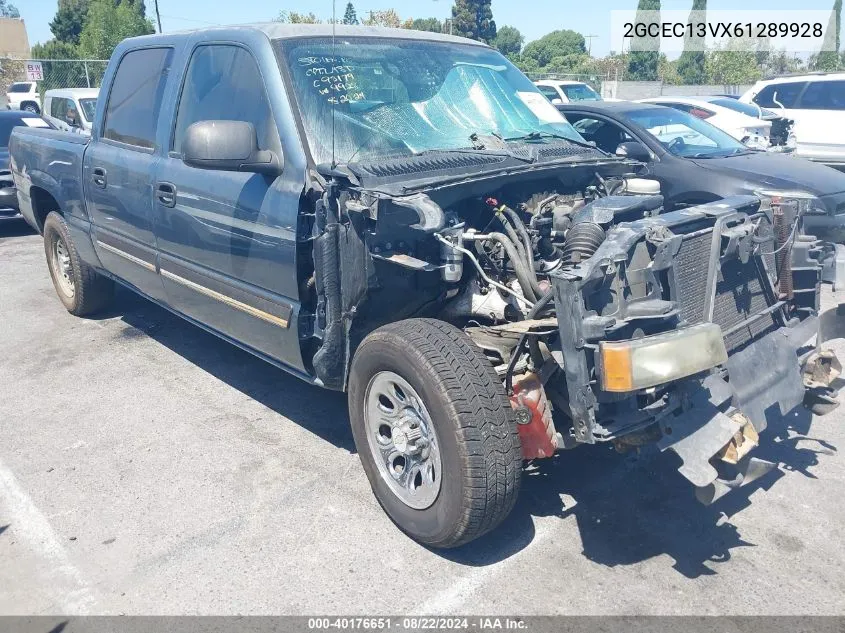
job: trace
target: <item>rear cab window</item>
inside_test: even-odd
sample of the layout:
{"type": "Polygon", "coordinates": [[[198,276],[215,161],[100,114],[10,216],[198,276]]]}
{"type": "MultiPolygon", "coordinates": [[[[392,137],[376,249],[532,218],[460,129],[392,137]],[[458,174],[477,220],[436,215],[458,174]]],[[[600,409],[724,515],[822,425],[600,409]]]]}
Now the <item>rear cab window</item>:
{"type": "Polygon", "coordinates": [[[130,51],[123,56],[115,73],[108,98],[101,138],[110,140],[145,150],[152,150],[155,146],[156,130],[164,92],[173,55],[173,48],[148,48],[130,51]]]}

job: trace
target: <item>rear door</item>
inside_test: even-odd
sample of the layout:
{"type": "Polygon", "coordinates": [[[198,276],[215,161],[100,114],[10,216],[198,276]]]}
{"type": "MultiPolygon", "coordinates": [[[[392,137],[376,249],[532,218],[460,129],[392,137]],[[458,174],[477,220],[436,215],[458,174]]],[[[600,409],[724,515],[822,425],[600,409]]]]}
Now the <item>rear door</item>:
{"type": "Polygon", "coordinates": [[[843,126],[843,111],[845,111],[845,80],[832,80],[820,79],[809,82],[795,106],[787,116],[796,120],[795,129],[796,138],[800,146],[799,152],[817,158],[828,158],[841,161],[845,158],[845,126],[843,126]]]}
{"type": "Polygon", "coordinates": [[[251,51],[238,43],[218,42],[198,45],[192,50],[177,103],[170,149],[157,170],[155,200],[156,224],[162,279],[171,305],[182,313],[271,358],[295,366],[301,366],[297,329],[291,322],[297,295],[295,257],[298,196],[290,195],[290,187],[301,181],[292,173],[275,178],[253,173],[200,169],[186,165],[181,158],[182,143],[189,125],[204,120],[244,121],[254,125],[260,150],[271,150],[282,156],[281,142],[260,66],[251,51]]]}
{"type": "Polygon", "coordinates": [[[156,248],[152,222],[153,204],[153,180],[159,158],[155,155],[156,131],[164,93],[173,56],[173,49],[168,46],[130,50],[121,58],[106,98],[104,119],[85,153],[83,165],[83,175],[87,206],[93,227],[94,243],[100,260],[107,269],[151,297],[162,300],[164,292],[156,267],[156,248]]]}

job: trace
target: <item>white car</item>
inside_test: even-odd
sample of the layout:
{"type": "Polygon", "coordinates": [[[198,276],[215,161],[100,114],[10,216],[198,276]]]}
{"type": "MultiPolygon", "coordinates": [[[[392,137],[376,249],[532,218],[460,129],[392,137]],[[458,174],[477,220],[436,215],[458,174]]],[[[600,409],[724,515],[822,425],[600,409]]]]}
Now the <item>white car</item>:
{"type": "Polygon", "coordinates": [[[31,81],[25,82],[16,82],[11,84],[6,92],[7,104],[7,109],[27,111],[38,114],[41,112],[41,104],[40,97],[36,82],[31,81]]]}
{"type": "Polygon", "coordinates": [[[539,80],[534,82],[542,94],[547,97],[552,104],[555,105],[579,101],[599,101],[603,98],[591,87],[585,83],[576,81],[554,80],[539,80]]]}
{"type": "Polygon", "coordinates": [[[769,149],[772,124],[770,120],[765,120],[767,111],[752,105],[737,102],[729,97],[689,97],[665,96],[638,100],[642,103],[655,103],[688,113],[711,124],[729,134],[734,138],[755,149],[769,149]]]}
{"type": "Polygon", "coordinates": [[[832,166],[845,167],[845,73],[813,73],[785,77],[757,82],[753,87],[740,97],[741,102],[755,104],[774,111],[794,121],[794,132],[796,139],[796,155],[832,166]]]}
{"type": "Polygon", "coordinates": [[[65,89],[48,90],[45,94],[44,103],[44,117],[58,128],[63,130],[76,132],[90,136],[92,124],[96,108],[96,102],[99,92],[99,88],[73,88],[65,89]]]}

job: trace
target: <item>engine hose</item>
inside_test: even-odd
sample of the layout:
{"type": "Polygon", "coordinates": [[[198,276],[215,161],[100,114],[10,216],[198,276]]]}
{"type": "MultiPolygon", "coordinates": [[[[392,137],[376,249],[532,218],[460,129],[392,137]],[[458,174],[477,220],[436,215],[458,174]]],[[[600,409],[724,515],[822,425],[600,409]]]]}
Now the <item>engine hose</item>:
{"type": "Polygon", "coordinates": [[[581,222],[572,226],[567,233],[562,252],[562,259],[565,266],[573,266],[590,257],[598,250],[605,238],[605,231],[600,225],[590,222],[581,222]]]}
{"type": "Polygon", "coordinates": [[[514,269],[517,279],[525,297],[533,303],[542,293],[539,288],[536,278],[531,276],[530,272],[522,260],[518,251],[514,244],[505,234],[496,232],[487,233],[487,238],[496,241],[502,245],[514,269]]]}
{"type": "Polygon", "coordinates": [[[516,248],[521,260],[529,270],[528,261],[523,244],[513,227],[504,217],[500,217],[500,220],[505,232],[512,243],[516,248]]]}
{"type": "MultiPolygon", "coordinates": [[[[506,393],[510,396],[513,392],[513,373],[519,358],[521,356],[529,336],[527,333],[523,333],[520,337],[513,351],[507,367],[505,382],[506,393]]],[[[543,295],[531,309],[526,316],[526,320],[531,320],[537,317],[544,308],[554,299],[554,290],[550,290],[543,295]]]]}
{"type": "Polygon", "coordinates": [[[527,262],[532,275],[536,276],[536,271],[531,240],[526,227],[524,223],[517,213],[512,209],[508,207],[503,208],[504,213],[510,220],[513,224],[522,241],[524,248],[527,262]]]}

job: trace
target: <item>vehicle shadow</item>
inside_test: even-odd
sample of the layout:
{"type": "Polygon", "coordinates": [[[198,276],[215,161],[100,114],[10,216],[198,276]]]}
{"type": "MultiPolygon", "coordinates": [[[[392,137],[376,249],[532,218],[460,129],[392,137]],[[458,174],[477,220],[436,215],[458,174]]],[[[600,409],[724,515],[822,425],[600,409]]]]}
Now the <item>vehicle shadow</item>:
{"type": "Polygon", "coordinates": [[[662,454],[652,447],[621,455],[608,445],[588,446],[561,453],[548,460],[540,460],[528,468],[523,479],[520,498],[512,514],[499,529],[464,547],[440,553],[451,560],[470,566],[485,566],[509,557],[533,541],[535,534],[534,517],[555,517],[576,522],[583,555],[593,562],[609,567],[634,564],[662,555],[674,558],[673,569],[688,578],[717,574],[717,564],[729,561],[734,548],[755,546],[742,536],[730,519],[751,504],[750,496],[757,490],[770,488],[789,470],[814,478],[811,468],[818,463],[819,454],[833,454],[837,449],[824,440],[808,436],[812,415],[802,407],[771,420],[753,456],[776,463],[779,467],[758,480],[730,493],[710,506],[704,506],[695,499],[693,488],[677,471],[680,461],[672,451],[662,454]]]}
{"type": "Polygon", "coordinates": [[[325,390],[307,383],[180,318],[161,307],[126,289],[118,287],[112,309],[97,317],[101,319],[117,317],[131,327],[125,330],[123,336],[129,337],[147,335],[215,377],[330,443],[351,452],[355,450],[344,394],[325,390]]]}
{"type": "Polygon", "coordinates": [[[11,237],[19,237],[33,235],[37,233],[22,219],[3,221],[0,225],[0,239],[11,237]]]}
{"type": "MultiPolygon", "coordinates": [[[[811,468],[817,464],[820,454],[833,454],[837,449],[823,439],[808,436],[813,415],[802,406],[784,416],[772,415],[754,456],[777,463],[780,468],[716,501],[712,506],[703,506],[695,499],[692,486],[676,471],[681,462],[673,452],[662,453],[651,447],[621,455],[608,445],[585,446],[527,466],[519,499],[512,513],[494,532],[454,550],[431,550],[435,554],[466,566],[486,566],[502,561],[530,545],[536,539],[535,517],[553,517],[576,522],[583,555],[593,562],[609,567],[635,564],[664,554],[672,558],[675,571],[689,578],[718,573],[714,565],[729,561],[734,548],[755,546],[744,539],[730,519],[750,504],[749,496],[758,489],[768,489],[789,470],[814,478],[811,468]]],[[[119,288],[113,310],[100,318],[119,317],[129,326],[123,336],[147,335],[232,387],[329,442],[351,453],[355,451],[343,394],[314,387],[212,335],[127,290],[119,288]]]]}

